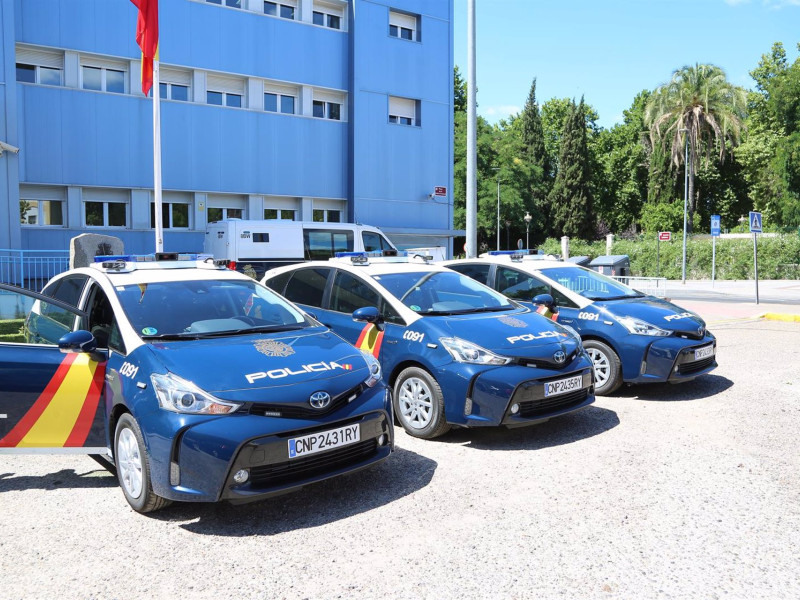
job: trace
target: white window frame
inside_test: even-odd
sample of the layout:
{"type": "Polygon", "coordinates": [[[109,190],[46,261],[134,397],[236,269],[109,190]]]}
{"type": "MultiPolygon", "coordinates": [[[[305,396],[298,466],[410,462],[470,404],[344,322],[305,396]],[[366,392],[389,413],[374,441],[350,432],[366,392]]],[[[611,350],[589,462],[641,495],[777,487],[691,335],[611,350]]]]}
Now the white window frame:
{"type": "Polygon", "coordinates": [[[105,93],[125,94],[129,93],[129,88],[128,81],[129,77],[128,70],[128,63],[90,57],[81,57],[79,72],[79,88],[86,91],[97,91],[105,93]],[[101,90],[96,90],[84,87],[84,68],[94,68],[100,70],[101,78],[101,90]],[[109,92],[107,89],[107,71],[109,70],[121,72],[123,77],[123,92],[109,92]]]}
{"type": "Polygon", "coordinates": [[[330,222],[339,223],[343,222],[343,215],[344,211],[339,208],[312,208],[312,221],[317,222],[330,222]],[[319,211],[323,213],[323,221],[314,221],[314,213],[319,211]],[[329,214],[333,212],[338,213],[339,219],[335,221],[329,221],[329,214]]]}
{"type": "Polygon", "coordinates": [[[36,210],[36,223],[25,222],[20,225],[24,227],[67,228],[67,222],[66,199],[46,198],[33,198],[20,196],[20,202],[36,202],[36,208],[29,209],[26,214],[32,210],[36,210]],[[59,204],[61,209],[62,223],[56,224],[44,223],[43,218],[44,212],[42,202],[55,202],[59,204]]]}
{"type": "Polygon", "coordinates": [[[119,230],[128,228],[130,219],[129,210],[129,203],[125,203],[111,200],[106,200],[84,199],[82,203],[82,213],[83,226],[87,228],[109,228],[119,230]],[[86,222],[86,207],[87,203],[98,203],[103,205],[103,225],[91,225],[86,222]],[[125,224],[121,226],[119,225],[109,225],[108,209],[110,204],[125,204],[125,224]]]}
{"type": "Polygon", "coordinates": [[[246,81],[242,79],[209,74],[207,77],[206,88],[206,104],[213,106],[218,106],[208,102],[208,93],[213,92],[222,94],[222,107],[229,108],[247,108],[246,85],[246,81]],[[241,99],[240,107],[228,106],[227,102],[228,96],[239,96],[241,99]]]}
{"type": "MultiPolygon", "coordinates": [[[[22,65],[34,67],[34,83],[38,85],[53,85],[41,83],[41,69],[45,69],[58,71],[59,77],[59,86],[64,86],[64,56],[63,52],[58,52],[17,46],[15,52],[15,77],[16,75],[16,65],[22,65]]],[[[19,82],[22,83],[31,83],[29,82],[19,82]]]]}
{"type": "Polygon", "coordinates": [[[192,73],[187,71],[165,67],[160,67],[159,72],[159,83],[166,86],[167,90],[166,98],[161,99],[173,100],[172,93],[172,86],[179,86],[187,88],[187,100],[174,100],[177,102],[191,102],[193,97],[192,94],[192,73]]]}
{"type": "Polygon", "coordinates": [[[287,20],[297,21],[299,18],[299,8],[296,0],[265,0],[262,5],[262,11],[265,16],[287,20]],[[283,17],[281,14],[281,7],[293,8],[293,18],[283,17]],[[266,12],[263,7],[268,3],[276,6],[276,14],[272,15],[266,12]]]}
{"type": "Polygon", "coordinates": [[[401,12],[390,8],[389,13],[389,36],[406,41],[420,41],[420,19],[419,15],[401,12]],[[402,37],[402,32],[403,28],[411,31],[411,40],[402,37]],[[396,26],[397,30],[397,35],[392,34],[391,28],[396,26]]]}
{"type": "Polygon", "coordinates": [[[318,0],[314,0],[312,10],[312,24],[318,27],[323,27],[339,31],[346,31],[346,11],[344,7],[338,5],[325,3],[318,0]],[[319,13],[323,15],[324,23],[321,25],[313,23],[314,13],[319,13]],[[330,17],[338,17],[340,27],[336,28],[330,26],[330,17]]]}
{"type": "Polygon", "coordinates": [[[262,217],[266,220],[268,219],[289,220],[294,221],[298,220],[299,213],[299,209],[287,208],[265,207],[263,211],[264,216],[262,217]],[[269,210],[274,211],[277,213],[276,217],[267,217],[265,212],[269,210]],[[285,217],[283,213],[290,213],[292,218],[285,217]]]}
{"type": "MultiPolygon", "coordinates": [[[[162,197],[162,211],[167,213],[168,219],[168,224],[164,225],[162,224],[163,228],[180,231],[185,230],[190,230],[192,227],[192,205],[186,202],[180,201],[164,200],[162,197]],[[187,206],[188,213],[187,216],[187,226],[175,226],[173,219],[173,209],[175,205],[187,206]]],[[[151,200],[150,204],[151,208],[151,229],[155,229],[153,226],[153,217],[155,213],[155,202],[151,200]]]]}
{"type": "Polygon", "coordinates": [[[323,116],[314,118],[322,118],[327,120],[342,121],[347,121],[346,106],[346,94],[339,92],[315,89],[313,92],[311,116],[314,116],[314,103],[321,102],[323,106],[323,116]],[[339,106],[339,119],[332,119],[330,116],[330,104],[335,104],[339,106]]]}
{"type": "Polygon", "coordinates": [[[291,114],[295,115],[300,114],[299,106],[300,94],[298,89],[291,86],[282,85],[271,82],[265,82],[263,93],[265,94],[275,94],[277,97],[277,111],[267,110],[265,101],[264,103],[264,111],[276,114],[291,114]],[[294,98],[294,111],[291,113],[286,113],[281,110],[281,98],[285,96],[294,98]]]}

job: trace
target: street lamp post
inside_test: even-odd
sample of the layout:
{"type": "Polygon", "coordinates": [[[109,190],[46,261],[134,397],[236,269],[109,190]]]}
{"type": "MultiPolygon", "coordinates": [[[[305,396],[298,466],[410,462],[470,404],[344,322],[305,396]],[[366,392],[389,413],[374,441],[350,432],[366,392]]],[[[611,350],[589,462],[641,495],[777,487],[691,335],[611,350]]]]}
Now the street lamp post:
{"type": "Polygon", "coordinates": [[[526,250],[530,250],[529,239],[529,230],[530,224],[532,220],[532,217],[528,211],[527,210],[524,219],[526,227],[526,250]]]}
{"type": "Polygon", "coordinates": [[[507,249],[511,250],[510,245],[510,229],[511,221],[506,219],[505,223],[507,230],[507,249]]]}
{"type": "Polygon", "coordinates": [[[499,178],[499,174],[498,172],[497,181],[497,248],[498,252],[500,249],[500,185],[501,181],[499,178]]]}
{"type": "Polygon", "coordinates": [[[682,265],[682,284],[685,285],[686,275],[686,258],[687,218],[688,196],[688,183],[689,161],[689,129],[681,129],[680,132],[684,133],[686,137],[685,148],[685,170],[684,193],[684,209],[683,232],[682,265]]]}

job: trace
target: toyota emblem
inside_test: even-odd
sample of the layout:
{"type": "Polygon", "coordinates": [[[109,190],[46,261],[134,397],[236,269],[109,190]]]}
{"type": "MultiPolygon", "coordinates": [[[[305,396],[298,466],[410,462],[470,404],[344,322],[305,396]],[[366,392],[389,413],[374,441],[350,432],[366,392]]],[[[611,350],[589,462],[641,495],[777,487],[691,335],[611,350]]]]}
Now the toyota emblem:
{"type": "Polygon", "coordinates": [[[558,364],[563,364],[566,360],[566,353],[562,350],[558,350],[560,351],[555,352],[553,356],[554,361],[558,364]]]}
{"type": "Polygon", "coordinates": [[[319,391],[312,394],[309,399],[309,402],[312,407],[318,409],[324,409],[331,403],[331,397],[327,392],[319,391]]]}

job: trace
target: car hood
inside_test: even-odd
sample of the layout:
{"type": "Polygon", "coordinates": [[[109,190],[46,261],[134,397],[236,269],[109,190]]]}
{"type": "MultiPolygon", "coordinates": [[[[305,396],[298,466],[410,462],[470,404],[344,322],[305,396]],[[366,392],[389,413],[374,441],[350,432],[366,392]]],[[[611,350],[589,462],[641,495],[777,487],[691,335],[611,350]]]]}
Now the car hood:
{"type": "Polygon", "coordinates": [[[660,328],[673,331],[679,334],[695,337],[702,336],[705,331],[705,322],[696,314],[665,300],[650,296],[608,301],[601,301],[595,302],[595,306],[603,308],[616,317],[633,317],[647,322],[660,328]]]}
{"type": "Polygon", "coordinates": [[[580,347],[580,342],[571,331],[548,318],[527,310],[510,313],[494,313],[448,317],[441,325],[442,332],[474,343],[486,349],[504,356],[551,359],[555,351],[564,350],[569,357],[580,347]]]}
{"type": "Polygon", "coordinates": [[[269,334],[258,334],[149,344],[151,350],[168,371],[223,399],[243,401],[265,401],[263,391],[268,389],[285,390],[286,396],[279,398],[282,403],[297,397],[303,402],[315,391],[326,391],[332,396],[354,388],[367,379],[369,374],[367,363],[361,352],[329,330],[315,332],[297,331],[269,334]]]}

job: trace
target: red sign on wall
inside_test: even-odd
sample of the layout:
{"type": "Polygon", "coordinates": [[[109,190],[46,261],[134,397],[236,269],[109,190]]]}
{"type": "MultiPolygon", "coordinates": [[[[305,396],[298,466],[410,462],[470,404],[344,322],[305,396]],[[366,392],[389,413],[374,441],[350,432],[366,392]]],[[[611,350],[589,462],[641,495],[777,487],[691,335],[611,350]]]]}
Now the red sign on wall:
{"type": "Polygon", "coordinates": [[[437,196],[447,196],[447,187],[443,186],[436,186],[434,189],[434,195],[437,196]]]}
{"type": "Polygon", "coordinates": [[[663,232],[659,232],[658,236],[658,240],[661,241],[671,241],[671,232],[667,231],[663,232]]]}

